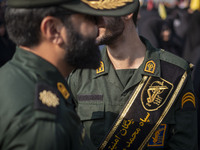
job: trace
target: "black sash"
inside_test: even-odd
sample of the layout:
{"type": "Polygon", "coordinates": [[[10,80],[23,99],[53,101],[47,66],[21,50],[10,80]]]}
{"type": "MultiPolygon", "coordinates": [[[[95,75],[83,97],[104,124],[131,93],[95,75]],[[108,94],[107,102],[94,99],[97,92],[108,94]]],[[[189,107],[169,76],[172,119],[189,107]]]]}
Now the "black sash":
{"type": "Polygon", "coordinates": [[[138,149],[142,150],[158,127],[159,126],[170,109],[175,100],[183,86],[187,77],[187,73],[183,69],[179,69],[178,73],[171,73],[174,75],[167,75],[165,79],[157,77],[148,76],[144,76],[142,80],[131,96],[127,103],[121,112],[113,125],[113,126],[109,132],[100,146],[98,150],[134,150],[138,149]]]}

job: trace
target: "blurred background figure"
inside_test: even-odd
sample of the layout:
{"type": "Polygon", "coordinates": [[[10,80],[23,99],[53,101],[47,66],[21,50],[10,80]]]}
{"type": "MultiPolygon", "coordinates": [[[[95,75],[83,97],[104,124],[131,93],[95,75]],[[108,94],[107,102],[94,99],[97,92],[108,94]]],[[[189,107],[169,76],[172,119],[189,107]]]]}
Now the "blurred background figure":
{"type": "Polygon", "coordinates": [[[0,67],[6,63],[7,61],[11,59],[15,51],[15,44],[9,39],[7,34],[6,29],[4,22],[4,20],[2,19],[0,19],[0,67]]]}
{"type": "Polygon", "coordinates": [[[3,19],[4,19],[4,15],[6,4],[6,0],[0,0],[0,18],[3,19]]]}
{"type": "Polygon", "coordinates": [[[7,61],[11,59],[15,51],[15,49],[16,45],[10,40],[7,34],[6,28],[4,20],[4,15],[6,4],[6,0],[0,0],[0,67],[6,63],[7,61]]]}
{"type": "Polygon", "coordinates": [[[189,26],[190,13],[188,13],[189,6],[190,4],[190,0],[145,0],[147,1],[141,0],[141,7],[139,15],[138,28],[138,33],[148,39],[152,44],[155,47],[161,48],[171,52],[179,56],[183,57],[184,50],[186,38],[189,26]]]}
{"type": "Polygon", "coordinates": [[[184,50],[183,57],[190,62],[194,64],[196,64],[198,60],[200,57],[200,12],[199,10],[195,10],[189,9],[190,13],[190,19],[188,23],[189,23],[187,32],[186,34],[186,38],[184,50]]]}

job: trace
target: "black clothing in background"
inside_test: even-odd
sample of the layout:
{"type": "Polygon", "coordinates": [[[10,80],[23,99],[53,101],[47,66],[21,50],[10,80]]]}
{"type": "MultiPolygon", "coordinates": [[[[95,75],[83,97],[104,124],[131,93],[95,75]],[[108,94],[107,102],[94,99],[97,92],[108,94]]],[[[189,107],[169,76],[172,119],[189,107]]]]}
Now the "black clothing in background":
{"type": "Polygon", "coordinates": [[[7,35],[3,35],[5,36],[0,36],[0,67],[4,65],[8,60],[10,60],[15,52],[16,47],[14,43],[9,39],[7,35]]]}
{"type": "Polygon", "coordinates": [[[159,47],[159,43],[158,43],[160,36],[160,32],[161,28],[162,20],[159,15],[157,10],[155,9],[154,9],[150,11],[146,10],[146,8],[145,7],[141,7],[140,12],[140,17],[138,21],[137,28],[138,26],[138,34],[144,37],[149,40],[152,45],[153,46],[158,48],[159,47]]]}
{"type": "MultiPolygon", "coordinates": [[[[200,115],[200,58],[195,65],[192,76],[193,78],[194,91],[196,95],[197,103],[197,113],[199,119],[200,115]]],[[[200,149],[200,119],[198,121],[198,137],[199,135],[198,140],[198,146],[200,149]]],[[[200,46],[198,50],[200,51],[200,46]]]]}
{"type": "Polygon", "coordinates": [[[196,11],[192,13],[190,17],[188,31],[187,29],[186,40],[185,47],[183,55],[183,59],[184,58],[188,61],[194,64],[196,64],[198,60],[200,57],[200,49],[197,47],[200,47],[200,11],[196,11]]]}

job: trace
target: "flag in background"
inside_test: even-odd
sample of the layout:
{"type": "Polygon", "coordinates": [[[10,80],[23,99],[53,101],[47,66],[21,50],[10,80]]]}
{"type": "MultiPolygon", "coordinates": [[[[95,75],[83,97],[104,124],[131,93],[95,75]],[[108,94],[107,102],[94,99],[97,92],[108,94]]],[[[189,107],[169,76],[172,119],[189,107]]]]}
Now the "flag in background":
{"type": "Polygon", "coordinates": [[[192,11],[199,10],[200,12],[200,0],[191,0],[190,5],[190,9],[194,10],[192,11]]]}
{"type": "Polygon", "coordinates": [[[153,9],[154,6],[153,1],[154,0],[148,0],[147,5],[147,10],[149,10],[149,11],[153,9]]]}
{"type": "Polygon", "coordinates": [[[165,7],[163,3],[159,3],[158,6],[158,12],[161,18],[164,20],[167,18],[167,13],[165,7]]]}

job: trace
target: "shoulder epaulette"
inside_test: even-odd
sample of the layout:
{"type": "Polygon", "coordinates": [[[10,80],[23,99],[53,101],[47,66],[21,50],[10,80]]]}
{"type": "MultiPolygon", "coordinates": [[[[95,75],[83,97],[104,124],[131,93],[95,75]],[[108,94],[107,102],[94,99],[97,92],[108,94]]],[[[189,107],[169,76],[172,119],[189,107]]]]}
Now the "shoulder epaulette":
{"type": "Polygon", "coordinates": [[[55,114],[57,111],[57,107],[59,106],[60,102],[60,100],[57,92],[56,89],[55,89],[49,85],[45,83],[41,82],[39,83],[37,83],[36,87],[36,91],[35,95],[36,93],[34,104],[34,109],[50,112],[55,114]]]}
{"type": "Polygon", "coordinates": [[[160,50],[160,59],[167,62],[175,65],[179,67],[185,69],[183,70],[187,70],[189,67],[188,62],[184,59],[172,53],[168,52],[164,50],[160,50]]]}

